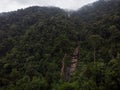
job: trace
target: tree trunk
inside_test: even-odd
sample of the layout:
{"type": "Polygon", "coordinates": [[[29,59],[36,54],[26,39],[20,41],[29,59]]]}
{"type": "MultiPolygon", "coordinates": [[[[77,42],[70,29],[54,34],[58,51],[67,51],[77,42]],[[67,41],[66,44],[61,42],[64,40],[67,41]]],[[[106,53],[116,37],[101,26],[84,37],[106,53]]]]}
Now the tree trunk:
{"type": "Polygon", "coordinates": [[[94,65],[96,61],[96,49],[94,47],[94,65]]]}

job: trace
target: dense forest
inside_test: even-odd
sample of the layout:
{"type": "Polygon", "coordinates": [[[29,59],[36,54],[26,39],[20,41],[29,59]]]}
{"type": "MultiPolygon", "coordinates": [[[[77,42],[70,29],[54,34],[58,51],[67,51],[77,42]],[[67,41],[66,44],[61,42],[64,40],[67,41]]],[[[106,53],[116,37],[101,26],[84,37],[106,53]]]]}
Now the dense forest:
{"type": "Polygon", "coordinates": [[[16,11],[4,13],[0,13],[0,90],[120,90],[120,0],[100,0],[85,6],[76,11],[69,11],[65,10],[55,7],[41,7],[37,6],[29,7],[25,9],[20,9],[16,11]]]}

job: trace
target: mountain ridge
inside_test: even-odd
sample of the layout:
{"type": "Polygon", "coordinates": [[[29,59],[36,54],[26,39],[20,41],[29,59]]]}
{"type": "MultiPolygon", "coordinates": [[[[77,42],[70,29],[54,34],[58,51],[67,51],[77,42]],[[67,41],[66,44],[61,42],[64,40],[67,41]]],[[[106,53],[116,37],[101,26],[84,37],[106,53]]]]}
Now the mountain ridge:
{"type": "Polygon", "coordinates": [[[0,18],[0,90],[94,90],[119,90],[120,82],[120,76],[119,78],[120,72],[120,33],[120,0],[111,0],[107,2],[102,0],[100,0],[90,5],[86,6],[82,8],[77,11],[66,11],[62,9],[54,7],[48,8],[50,7],[40,7],[36,6],[4,14],[0,18]],[[67,75],[68,72],[71,75],[67,75]]]}

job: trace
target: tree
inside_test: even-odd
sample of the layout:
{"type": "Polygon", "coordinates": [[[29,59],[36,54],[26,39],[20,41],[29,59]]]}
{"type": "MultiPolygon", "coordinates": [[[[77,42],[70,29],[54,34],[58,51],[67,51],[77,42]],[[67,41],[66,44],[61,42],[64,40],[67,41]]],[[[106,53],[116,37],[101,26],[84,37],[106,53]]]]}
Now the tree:
{"type": "Polygon", "coordinates": [[[102,41],[102,37],[99,35],[93,35],[89,36],[88,40],[89,38],[89,43],[90,43],[93,49],[93,50],[94,64],[96,61],[96,49],[98,48],[102,41]]]}
{"type": "Polygon", "coordinates": [[[120,54],[117,54],[119,55],[115,58],[111,60],[110,61],[108,64],[105,74],[105,85],[106,89],[111,90],[119,90],[120,82],[120,54]]]}

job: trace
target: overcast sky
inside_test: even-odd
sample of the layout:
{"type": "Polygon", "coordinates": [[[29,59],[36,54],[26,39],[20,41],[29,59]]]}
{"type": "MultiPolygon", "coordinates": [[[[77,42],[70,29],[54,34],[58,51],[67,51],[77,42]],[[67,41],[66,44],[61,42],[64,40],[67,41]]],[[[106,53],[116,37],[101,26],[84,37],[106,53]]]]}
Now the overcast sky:
{"type": "Polygon", "coordinates": [[[54,6],[59,7],[65,9],[71,9],[75,10],[83,6],[84,5],[89,4],[87,3],[91,3],[97,0],[1,0],[0,3],[0,12],[12,11],[15,10],[23,8],[30,6],[36,6],[34,5],[41,6],[54,6]]]}

